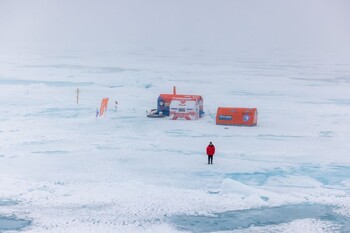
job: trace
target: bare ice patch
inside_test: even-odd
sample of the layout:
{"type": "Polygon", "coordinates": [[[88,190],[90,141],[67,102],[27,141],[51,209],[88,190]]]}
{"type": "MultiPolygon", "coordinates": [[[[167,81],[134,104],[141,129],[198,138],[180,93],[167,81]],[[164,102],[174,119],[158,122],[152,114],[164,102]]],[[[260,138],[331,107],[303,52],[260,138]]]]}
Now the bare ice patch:
{"type": "Polygon", "coordinates": [[[70,151],[58,150],[51,150],[49,151],[34,151],[30,153],[34,154],[38,154],[53,155],[62,155],[70,153],[68,152],[70,151]]]}
{"type": "Polygon", "coordinates": [[[299,167],[277,168],[270,170],[258,172],[246,173],[229,173],[224,177],[233,179],[248,185],[258,185],[258,186],[266,184],[267,181],[271,181],[271,178],[275,179],[282,178],[286,178],[294,176],[305,177],[309,177],[319,182],[325,186],[342,186],[345,181],[349,180],[350,174],[350,167],[346,166],[337,165],[323,166],[325,167],[310,164],[306,164],[299,167]]]}
{"type": "Polygon", "coordinates": [[[14,216],[0,216],[0,232],[6,231],[10,231],[20,230],[30,225],[31,224],[31,220],[20,219],[14,216]]]}
{"type": "Polygon", "coordinates": [[[74,86],[72,87],[81,86],[91,86],[95,83],[89,82],[78,82],[58,81],[46,81],[34,80],[30,80],[10,79],[0,79],[0,84],[9,85],[26,85],[43,84],[47,86],[58,87],[69,87],[74,86]]]}
{"type": "Polygon", "coordinates": [[[328,221],[339,226],[341,232],[350,232],[350,218],[339,214],[333,211],[334,207],[320,204],[296,204],[294,205],[287,205],[275,207],[231,211],[220,213],[214,213],[210,216],[200,215],[179,215],[170,217],[170,222],[179,230],[193,232],[206,232],[229,231],[240,229],[246,229],[251,227],[274,226],[302,219],[316,219],[322,221],[328,221]]]}
{"type": "Polygon", "coordinates": [[[9,199],[0,199],[0,206],[11,206],[19,204],[17,203],[19,202],[9,199]]]}

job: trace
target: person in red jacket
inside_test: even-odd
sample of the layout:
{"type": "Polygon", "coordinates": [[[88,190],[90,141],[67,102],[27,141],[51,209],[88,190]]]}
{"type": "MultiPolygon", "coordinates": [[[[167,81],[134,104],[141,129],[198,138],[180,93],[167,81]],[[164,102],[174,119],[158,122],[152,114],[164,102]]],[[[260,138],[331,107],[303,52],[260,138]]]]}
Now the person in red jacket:
{"type": "Polygon", "coordinates": [[[213,157],[215,153],[215,147],[212,143],[211,141],[207,147],[206,151],[208,156],[208,164],[213,164],[213,157]]]}

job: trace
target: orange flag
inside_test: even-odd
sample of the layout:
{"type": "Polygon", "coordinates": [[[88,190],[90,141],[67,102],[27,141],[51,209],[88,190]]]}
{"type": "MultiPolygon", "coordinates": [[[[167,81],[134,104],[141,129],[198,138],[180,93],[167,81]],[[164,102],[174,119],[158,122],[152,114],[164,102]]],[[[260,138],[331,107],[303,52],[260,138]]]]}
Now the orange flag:
{"type": "Polygon", "coordinates": [[[103,98],[101,102],[100,111],[100,116],[104,115],[106,113],[108,106],[108,102],[109,98],[103,98]]]}

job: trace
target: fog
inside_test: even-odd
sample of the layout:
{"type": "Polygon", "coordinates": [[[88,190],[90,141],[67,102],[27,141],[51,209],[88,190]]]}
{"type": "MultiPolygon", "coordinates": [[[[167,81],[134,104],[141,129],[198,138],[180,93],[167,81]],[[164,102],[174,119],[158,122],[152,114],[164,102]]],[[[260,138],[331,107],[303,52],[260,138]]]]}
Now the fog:
{"type": "Polygon", "coordinates": [[[299,49],[327,50],[348,53],[350,49],[350,1],[344,0],[217,0],[115,0],[0,0],[0,49],[111,49],[118,48],[189,49],[197,49],[229,51],[240,49],[299,49]]]}

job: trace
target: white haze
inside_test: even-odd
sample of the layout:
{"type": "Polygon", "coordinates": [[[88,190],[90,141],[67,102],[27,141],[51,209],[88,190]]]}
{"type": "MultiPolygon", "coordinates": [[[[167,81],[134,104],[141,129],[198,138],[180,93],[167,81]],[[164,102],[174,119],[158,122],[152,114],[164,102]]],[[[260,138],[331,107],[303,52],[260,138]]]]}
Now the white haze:
{"type": "Polygon", "coordinates": [[[188,222],[187,231],[200,232],[304,232],[311,233],[350,232],[350,58],[350,0],[113,0],[0,0],[0,152],[0,233],[5,229],[3,221],[23,219],[32,223],[20,232],[33,233],[49,232],[54,233],[116,233],[183,233],[182,224],[172,217],[179,217],[188,222]],[[170,93],[174,85],[180,94],[201,94],[204,99],[204,117],[197,121],[175,121],[146,118],[146,112],[155,107],[159,93],[170,93]],[[215,124],[215,114],[218,106],[256,107],[259,113],[257,127],[220,126],[215,124]],[[227,212],[242,213],[247,226],[239,229],[224,217],[227,212]],[[106,117],[95,118],[96,110],[105,96],[111,99],[106,117]],[[216,152],[213,165],[208,165],[205,149],[210,140],[216,145],[216,152]],[[209,224],[206,218],[219,215],[224,224],[209,224]],[[306,207],[303,211],[286,211],[285,206],[306,207]],[[75,103],[77,87],[80,91],[79,104],[75,103]],[[200,222],[192,216],[204,217],[200,222]],[[259,216],[268,216],[264,223],[259,216]],[[118,109],[113,105],[118,100],[118,109]]]}
{"type": "Polygon", "coordinates": [[[51,49],[59,50],[86,49],[101,50],[121,48],[128,49],[147,48],[173,50],[184,49],[198,49],[234,52],[238,50],[295,50],[331,51],[338,53],[347,54],[350,50],[350,31],[349,22],[350,2],[345,0],[222,0],[215,1],[205,0],[179,0],[175,1],[153,0],[144,1],[140,0],[104,0],[100,1],[94,0],[34,0],[30,1],[20,0],[0,0],[0,49],[51,49]]]}

